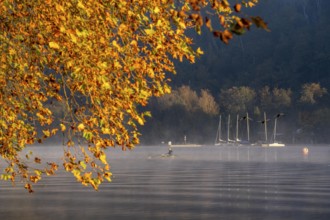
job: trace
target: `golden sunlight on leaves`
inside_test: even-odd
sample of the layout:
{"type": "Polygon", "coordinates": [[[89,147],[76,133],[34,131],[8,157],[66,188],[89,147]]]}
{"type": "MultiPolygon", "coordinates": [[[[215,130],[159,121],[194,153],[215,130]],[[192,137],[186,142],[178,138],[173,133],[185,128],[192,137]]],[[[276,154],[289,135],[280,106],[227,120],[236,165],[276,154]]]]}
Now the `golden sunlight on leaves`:
{"type": "Polygon", "coordinates": [[[139,142],[138,124],[143,125],[149,113],[140,112],[140,106],[146,106],[151,97],[163,95],[172,92],[169,83],[169,73],[175,73],[174,59],[195,62],[195,58],[204,53],[202,49],[194,45],[193,39],[187,36],[187,32],[190,28],[200,34],[204,25],[218,38],[227,44],[234,35],[242,33],[253,25],[268,30],[267,25],[260,17],[241,17],[243,9],[257,4],[257,0],[243,1],[236,1],[235,5],[226,0],[216,1],[205,0],[181,1],[152,0],[148,1],[135,0],[129,1],[60,0],[56,1],[45,0],[23,1],[0,0],[0,91],[0,156],[10,165],[2,170],[1,179],[15,182],[18,175],[28,191],[33,193],[32,184],[36,183],[45,175],[54,175],[59,165],[45,161],[43,164],[40,158],[34,157],[36,168],[30,167],[31,154],[21,154],[27,145],[44,142],[45,139],[52,137],[57,138],[61,135],[64,146],[63,166],[66,171],[72,173],[78,181],[95,189],[105,180],[112,181],[106,156],[106,149],[118,146],[124,149],[133,149],[139,142]]]}

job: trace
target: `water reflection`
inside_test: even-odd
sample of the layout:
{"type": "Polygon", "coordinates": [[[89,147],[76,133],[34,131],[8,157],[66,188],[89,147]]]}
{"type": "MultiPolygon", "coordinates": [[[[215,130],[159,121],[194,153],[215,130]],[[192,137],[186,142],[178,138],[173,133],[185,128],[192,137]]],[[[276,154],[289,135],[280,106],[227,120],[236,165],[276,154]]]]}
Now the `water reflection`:
{"type": "MultiPolygon", "coordinates": [[[[64,173],[43,180],[39,185],[35,187],[36,193],[29,196],[20,186],[14,187],[1,183],[0,212],[0,219],[155,219],[306,219],[330,219],[330,213],[330,156],[330,148],[322,147],[311,149],[308,159],[301,154],[301,147],[289,147],[282,149],[264,149],[253,147],[211,147],[174,149],[175,158],[162,158],[158,156],[167,151],[166,147],[157,147],[141,147],[132,152],[120,152],[116,150],[109,154],[113,171],[115,175],[112,183],[101,186],[99,193],[78,185],[71,176],[64,173]]],[[[45,149],[39,154],[55,158],[57,153],[54,149],[45,149]]]]}

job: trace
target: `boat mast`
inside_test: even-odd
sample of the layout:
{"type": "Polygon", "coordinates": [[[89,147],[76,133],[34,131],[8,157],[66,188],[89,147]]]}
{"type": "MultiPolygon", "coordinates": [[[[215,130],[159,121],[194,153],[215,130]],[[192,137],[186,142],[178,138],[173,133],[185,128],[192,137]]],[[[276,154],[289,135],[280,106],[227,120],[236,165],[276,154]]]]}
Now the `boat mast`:
{"type": "Polygon", "coordinates": [[[276,137],[276,130],[277,124],[277,120],[278,116],[277,118],[276,116],[274,124],[274,129],[273,136],[274,144],[276,141],[275,142],[276,137]]]}
{"type": "Polygon", "coordinates": [[[267,135],[268,137],[267,132],[267,123],[266,112],[264,112],[264,121],[265,135],[265,141],[267,144],[268,140],[268,138],[267,135]]]}
{"type": "Polygon", "coordinates": [[[220,113],[219,119],[218,130],[217,131],[215,143],[220,143],[222,141],[221,138],[221,134],[222,128],[221,130],[221,125],[222,121],[221,123],[222,120],[221,115],[220,113]]]}
{"type": "Polygon", "coordinates": [[[227,142],[230,142],[230,113],[228,116],[227,129],[227,142]]]}
{"type": "Polygon", "coordinates": [[[237,114],[236,125],[236,141],[239,141],[238,134],[238,132],[239,128],[238,130],[239,124],[239,114],[237,114]]]}
{"type": "Polygon", "coordinates": [[[250,140],[249,127],[249,118],[248,113],[246,113],[247,127],[247,137],[248,143],[250,140]]]}
{"type": "Polygon", "coordinates": [[[221,140],[221,136],[222,130],[221,126],[222,120],[221,116],[220,114],[219,123],[219,143],[221,140]]]}

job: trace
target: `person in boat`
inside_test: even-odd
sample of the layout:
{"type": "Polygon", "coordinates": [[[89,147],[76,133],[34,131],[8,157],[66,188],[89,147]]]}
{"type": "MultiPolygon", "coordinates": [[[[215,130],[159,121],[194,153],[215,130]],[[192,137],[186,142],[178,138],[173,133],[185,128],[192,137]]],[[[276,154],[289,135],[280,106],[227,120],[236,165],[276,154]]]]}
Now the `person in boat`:
{"type": "Polygon", "coordinates": [[[171,156],[173,155],[173,151],[171,145],[172,145],[171,141],[169,141],[168,146],[169,146],[168,151],[168,155],[171,156]]]}
{"type": "Polygon", "coordinates": [[[171,156],[173,155],[173,151],[171,147],[172,146],[169,146],[168,155],[171,156]]]}

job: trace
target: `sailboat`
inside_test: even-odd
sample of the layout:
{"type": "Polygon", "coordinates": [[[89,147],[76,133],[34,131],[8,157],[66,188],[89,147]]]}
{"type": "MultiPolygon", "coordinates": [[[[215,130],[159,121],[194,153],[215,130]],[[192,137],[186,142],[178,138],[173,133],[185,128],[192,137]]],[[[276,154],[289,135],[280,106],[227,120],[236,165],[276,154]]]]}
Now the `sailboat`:
{"type": "Polygon", "coordinates": [[[221,145],[225,143],[224,139],[223,141],[222,138],[222,118],[220,114],[219,118],[219,122],[217,132],[216,134],[215,145],[221,145]]]}
{"type": "Polygon", "coordinates": [[[263,120],[265,127],[265,137],[266,143],[261,145],[263,146],[261,147],[284,147],[285,145],[286,144],[276,142],[277,130],[277,122],[278,118],[284,115],[283,113],[280,113],[275,116],[274,123],[273,138],[273,142],[271,143],[267,143],[267,124],[266,113],[264,113],[264,122],[263,120]]]}
{"type": "Polygon", "coordinates": [[[264,126],[264,132],[265,138],[264,142],[261,143],[261,146],[266,147],[268,146],[268,137],[267,126],[267,122],[271,119],[267,119],[266,114],[264,111],[264,119],[262,121],[258,121],[258,122],[263,124],[264,126]]]}
{"type": "Polygon", "coordinates": [[[240,143],[241,141],[239,138],[239,134],[238,136],[239,130],[239,114],[237,114],[236,121],[236,140],[235,138],[236,143],[240,143]]]}
{"type": "MultiPolygon", "coordinates": [[[[247,112],[246,114],[247,115],[242,117],[238,120],[246,120],[246,140],[243,141],[238,139],[238,134],[237,135],[237,142],[240,144],[245,145],[249,145],[250,143],[250,136],[249,121],[252,120],[249,116],[247,112]]],[[[238,127],[238,121],[237,123],[237,127],[238,127]]],[[[237,128],[237,133],[238,133],[238,129],[237,128]]]]}
{"type": "Polygon", "coordinates": [[[234,143],[235,141],[231,139],[230,138],[230,125],[231,119],[230,118],[230,114],[228,115],[227,128],[227,143],[234,143]]]}

